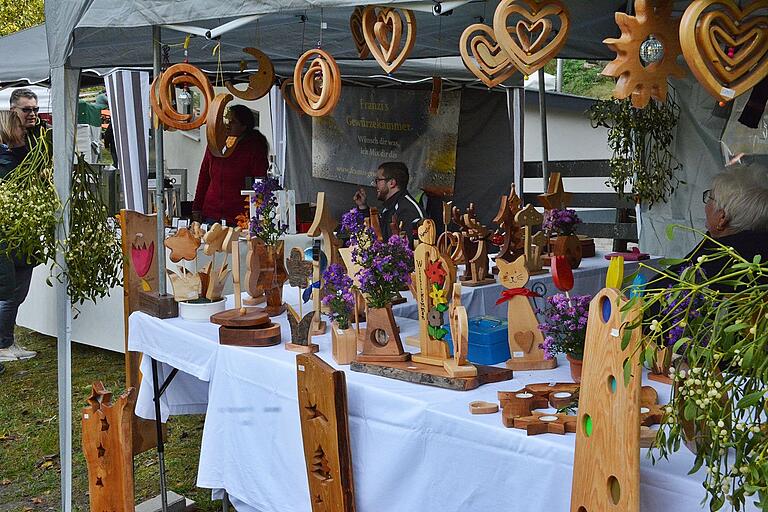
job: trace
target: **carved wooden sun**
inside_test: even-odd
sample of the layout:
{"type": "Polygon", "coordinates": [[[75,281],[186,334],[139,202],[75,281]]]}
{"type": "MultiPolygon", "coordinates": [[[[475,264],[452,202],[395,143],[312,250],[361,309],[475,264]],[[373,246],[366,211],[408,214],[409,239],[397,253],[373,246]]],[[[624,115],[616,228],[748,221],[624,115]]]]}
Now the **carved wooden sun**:
{"type": "Polygon", "coordinates": [[[652,97],[664,103],[667,93],[667,77],[671,75],[677,77],[683,77],[686,70],[677,64],[677,58],[681,53],[678,30],[680,19],[671,17],[673,4],[672,0],[635,0],[635,17],[623,13],[616,12],[615,19],[623,34],[618,39],[610,38],[602,41],[617,54],[616,58],[606,66],[601,74],[618,78],[613,96],[618,99],[624,99],[630,96],[634,108],[644,108],[652,97]],[[640,57],[641,46],[651,35],[663,45],[663,57],[658,61],[644,65],[640,57]]]}

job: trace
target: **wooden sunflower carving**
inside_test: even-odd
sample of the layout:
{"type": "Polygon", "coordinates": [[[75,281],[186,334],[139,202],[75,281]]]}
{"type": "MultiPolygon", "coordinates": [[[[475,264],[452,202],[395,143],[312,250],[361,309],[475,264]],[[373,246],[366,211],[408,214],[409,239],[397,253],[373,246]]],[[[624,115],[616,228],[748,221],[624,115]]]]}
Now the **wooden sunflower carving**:
{"type": "Polygon", "coordinates": [[[677,58],[681,53],[678,30],[680,18],[672,18],[673,1],[669,0],[635,0],[635,16],[617,12],[614,17],[622,33],[620,39],[609,38],[602,41],[617,54],[616,58],[604,68],[602,75],[618,78],[613,96],[618,99],[624,99],[630,96],[634,108],[644,108],[652,97],[664,103],[667,93],[667,76],[683,77],[686,70],[677,64],[677,58]],[[642,60],[640,50],[645,50],[646,56],[661,55],[657,60],[642,60]],[[657,52],[660,44],[662,51],[657,52]]]}

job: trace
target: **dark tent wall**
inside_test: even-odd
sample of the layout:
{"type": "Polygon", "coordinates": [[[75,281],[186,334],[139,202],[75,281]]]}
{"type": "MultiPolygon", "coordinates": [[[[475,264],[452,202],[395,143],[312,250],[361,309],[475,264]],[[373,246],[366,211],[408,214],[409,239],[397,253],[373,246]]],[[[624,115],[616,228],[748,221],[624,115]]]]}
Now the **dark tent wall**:
{"type": "MultiPolygon", "coordinates": [[[[465,207],[471,200],[476,203],[480,220],[489,224],[496,212],[500,195],[508,191],[513,175],[513,148],[508,121],[506,95],[479,90],[464,89],[462,93],[457,146],[457,169],[454,190],[454,200],[458,206],[465,207]]],[[[333,215],[337,218],[345,211],[353,207],[352,196],[357,189],[357,185],[312,177],[312,119],[308,116],[300,116],[288,108],[286,130],[289,150],[286,157],[285,187],[296,190],[296,202],[314,202],[317,191],[325,192],[331,206],[333,215]]],[[[370,206],[378,206],[372,187],[367,187],[370,206]]],[[[413,195],[418,191],[410,190],[413,195]]],[[[371,169],[371,178],[375,170],[371,169]]]]}

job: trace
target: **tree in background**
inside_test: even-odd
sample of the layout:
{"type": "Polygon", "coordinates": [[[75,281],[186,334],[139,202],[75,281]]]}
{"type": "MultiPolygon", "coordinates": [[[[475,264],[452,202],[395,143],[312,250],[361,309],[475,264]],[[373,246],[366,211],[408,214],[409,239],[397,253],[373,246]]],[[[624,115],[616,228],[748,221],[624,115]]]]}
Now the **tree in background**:
{"type": "Polygon", "coordinates": [[[44,9],[44,0],[0,0],[0,36],[4,36],[45,22],[44,9]]]}

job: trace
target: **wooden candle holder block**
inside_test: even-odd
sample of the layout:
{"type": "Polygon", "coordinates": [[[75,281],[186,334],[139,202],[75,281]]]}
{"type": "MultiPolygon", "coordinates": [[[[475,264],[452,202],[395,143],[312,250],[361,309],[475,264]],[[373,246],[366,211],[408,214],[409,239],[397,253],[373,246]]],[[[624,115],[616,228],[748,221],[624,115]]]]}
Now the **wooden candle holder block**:
{"type": "Polygon", "coordinates": [[[138,310],[157,318],[164,319],[178,317],[178,303],[175,299],[174,295],[168,294],[160,296],[156,291],[142,291],[138,292],[139,301],[138,310]]]}
{"type": "Polygon", "coordinates": [[[357,334],[355,330],[351,328],[345,329],[339,329],[335,324],[331,326],[332,344],[332,357],[337,364],[343,365],[347,365],[354,361],[357,355],[357,334]]]}
{"type": "Polygon", "coordinates": [[[577,417],[564,414],[554,414],[534,412],[531,416],[515,418],[513,421],[513,427],[516,428],[526,430],[528,436],[548,433],[564,435],[566,433],[576,433],[576,427],[577,417]]]}

